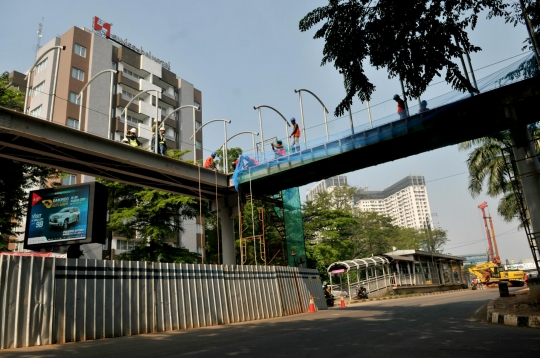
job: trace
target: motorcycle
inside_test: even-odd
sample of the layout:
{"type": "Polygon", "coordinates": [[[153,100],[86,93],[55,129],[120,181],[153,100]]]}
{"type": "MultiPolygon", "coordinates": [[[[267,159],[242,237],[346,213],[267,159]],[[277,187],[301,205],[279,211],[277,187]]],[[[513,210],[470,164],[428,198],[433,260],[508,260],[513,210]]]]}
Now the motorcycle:
{"type": "Polygon", "coordinates": [[[361,286],[356,289],[357,298],[360,299],[368,299],[368,294],[366,288],[362,286],[361,286]]]}
{"type": "Polygon", "coordinates": [[[332,307],[334,306],[334,302],[335,298],[330,292],[329,289],[325,288],[324,291],[324,292],[326,303],[328,307],[332,307]]]}

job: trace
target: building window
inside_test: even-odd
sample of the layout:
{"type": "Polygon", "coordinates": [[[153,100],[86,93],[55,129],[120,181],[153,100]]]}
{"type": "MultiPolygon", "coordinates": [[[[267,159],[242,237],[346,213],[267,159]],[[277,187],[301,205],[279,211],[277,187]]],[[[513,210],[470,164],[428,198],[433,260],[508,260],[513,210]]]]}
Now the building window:
{"type": "Polygon", "coordinates": [[[116,246],[117,250],[133,250],[137,246],[136,242],[132,241],[122,240],[117,240],[116,242],[116,246]]]}
{"type": "Polygon", "coordinates": [[[76,129],[80,128],[79,127],[79,120],[71,118],[68,117],[66,125],[69,127],[76,129]]]}
{"type": "Polygon", "coordinates": [[[144,79],[143,77],[131,71],[124,67],[122,71],[130,76],[131,76],[137,79],[144,79]]]}
{"type": "Polygon", "coordinates": [[[69,102],[79,105],[81,104],[81,97],[77,98],[78,94],[74,92],[70,92],[69,98],[69,102]]]}
{"type": "Polygon", "coordinates": [[[112,61],[111,69],[116,70],[117,70],[118,66],[117,62],[112,61]]]}
{"type": "Polygon", "coordinates": [[[37,117],[39,117],[41,114],[42,105],[39,105],[39,106],[35,108],[35,109],[30,112],[31,115],[37,117]]]}
{"type": "Polygon", "coordinates": [[[46,69],[47,65],[47,58],[46,58],[35,67],[35,72],[36,74],[39,73],[45,69],[46,69]]]}
{"type": "Polygon", "coordinates": [[[202,145],[201,141],[197,140],[196,141],[196,149],[202,149],[202,145]]]}
{"type": "Polygon", "coordinates": [[[196,232],[197,234],[201,234],[203,233],[202,229],[202,225],[198,223],[196,225],[196,232]]]}
{"type": "MultiPolygon", "coordinates": [[[[134,98],[135,96],[135,95],[122,89],[122,95],[130,100],[134,98]]],[[[138,102],[139,101],[143,101],[144,100],[140,97],[137,97],[138,102]]]]}
{"type": "Polygon", "coordinates": [[[202,123],[198,121],[195,121],[195,130],[199,129],[202,125],[202,123]]]}
{"type": "Polygon", "coordinates": [[[75,43],[74,49],[74,53],[82,57],[86,57],[86,49],[85,47],[75,43]]]}
{"type": "Polygon", "coordinates": [[[84,81],[84,71],[81,70],[74,67],[72,67],[72,77],[81,81],[84,81]]]}
{"type": "MultiPolygon", "coordinates": [[[[130,122],[137,124],[143,124],[143,120],[133,117],[129,115],[127,115],[127,120],[130,122]]],[[[125,115],[122,115],[121,119],[125,119],[125,115]]]]}
{"type": "Polygon", "coordinates": [[[64,174],[64,175],[61,180],[61,184],[64,185],[71,185],[76,184],[76,175],[72,174],[64,174]]]}
{"type": "Polygon", "coordinates": [[[43,93],[44,85],[45,80],[32,89],[31,95],[34,97],[35,95],[39,93],[43,93]]]}
{"type": "Polygon", "coordinates": [[[196,109],[200,111],[201,109],[201,104],[199,102],[195,101],[194,100],[194,105],[198,107],[198,108],[196,109]]]}

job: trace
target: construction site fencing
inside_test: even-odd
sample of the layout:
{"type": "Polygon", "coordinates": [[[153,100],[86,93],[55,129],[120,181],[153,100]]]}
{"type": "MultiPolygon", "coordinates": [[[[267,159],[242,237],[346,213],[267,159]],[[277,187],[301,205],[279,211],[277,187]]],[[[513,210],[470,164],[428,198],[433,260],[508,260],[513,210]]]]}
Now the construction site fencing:
{"type": "Polygon", "coordinates": [[[321,310],[326,308],[321,282],[317,270],[290,267],[181,264],[119,261],[84,260],[0,255],[0,349],[23,347],[90,340],[210,326],[263,319],[308,312],[310,295],[314,296],[317,308],[321,310]]]}

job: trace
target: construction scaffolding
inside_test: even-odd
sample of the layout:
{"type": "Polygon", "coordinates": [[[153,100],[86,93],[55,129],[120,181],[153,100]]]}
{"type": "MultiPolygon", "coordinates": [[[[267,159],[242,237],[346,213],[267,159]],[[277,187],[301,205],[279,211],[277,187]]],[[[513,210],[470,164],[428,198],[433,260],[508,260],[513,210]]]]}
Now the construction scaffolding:
{"type": "MultiPolygon", "coordinates": [[[[524,177],[536,174],[537,173],[526,173],[518,174],[517,163],[513,155],[513,146],[508,146],[501,149],[502,155],[505,162],[505,170],[509,178],[509,182],[511,183],[513,192],[515,194],[521,222],[526,234],[526,235],[536,267],[537,271],[540,272],[540,264],[539,260],[540,256],[539,248],[537,244],[540,238],[540,232],[534,232],[532,228],[528,207],[523,194],[523,190],[521,182],[521,177],[524,177]]],[[[535,138],[532,142],[538,142],[540,138],[535,138]]]]}

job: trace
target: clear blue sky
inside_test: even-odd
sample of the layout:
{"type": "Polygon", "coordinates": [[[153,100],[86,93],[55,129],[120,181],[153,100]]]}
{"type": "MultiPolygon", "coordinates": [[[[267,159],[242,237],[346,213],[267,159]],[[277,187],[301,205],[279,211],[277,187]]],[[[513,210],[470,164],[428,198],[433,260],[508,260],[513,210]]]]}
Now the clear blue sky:
{"type": "MultiPolygon", "coordinates": [[[[314,31],[302,34],[298,29],[298,21],[315,7],[325,5],[325,0],[283,0],[263,1],[241,0],[159,1],[33,1],[19,0],[2,4],[4,31],[0,37],[0,71],[25,71],[35,61],[36,31],[38,22],[44,17],[42,45],[73,26],[90,27],[93,15],[113,24],[112,32],[171,64],[172,71],[192,83],[202,91],[204,104],[203,123],[219,117],[233,121],[228,128],[229,135],[246,130],[259,131],[258,118],[253,106],[264,104],[275,107],[287,117],[300,117],[298,97],[292,90],[305,87],[317,94],[330,110],[329,121],[334,119],[332,113],[344,92],[341,76],[332,65],[320,66],[324,42],[312,39],[314,31]]],[[[523,231],[517,231],[518,222],[505,223],[495,214],[498,200],[482,195],[473,200],[467,190],[466,153],[459,153],[454,146],[347,174],[350,184],[379,190],[410,174],[425,175],[435,224],[448,231],[450,240],[445,251],[454,255],[486,252],[485,235],[477,206],[484,201],[489,202],[502,258],[518,260],[532,257],[523,231]]],[[[526,36],[525,27],[514,28],[500,20],[486,20],[482,19],[471,36],[473,43],[483,48],[482,52],[472,55],[473,68],[480,68],[521,53],[522,42],[526,36]]],[[[373,108],[375,118],[395,112],[395,102],[391,101],[392,94],[399,93],[399,82],[387,79],[386,71],[370,69],[367,73],[377,87],[371,104],[383,103],[373,108]]],[[[308,138],[324,136],[322,109],[316,100],[305,95],[303,99],[308,138]]],[[[265,138],[283,135],[283,121],[273,112],[263,111],[265,138]]],[[[209,125],[204,132],[206,153],[215,149],[212,143],[223,143],[222,127],[209,125]]],[[[368,121],[364,104],[357,100],[352,107],[355,126],[368,121]]],[[[423,98],[428,99],[451,90],[444,84],[432,86],[423,98]]],[[[336,132],[348,127],[348,117],[330,122],[330,132],[336,132]]],[[[230,146],[251,147],[251,136],[240,136],[230,142],[230,146]]],[[[476,77],[480,78],[512,62],[511,60],[477,72],[476,77]]],[[[302,197],[311,184],[300,188],[302,197]]]]}

